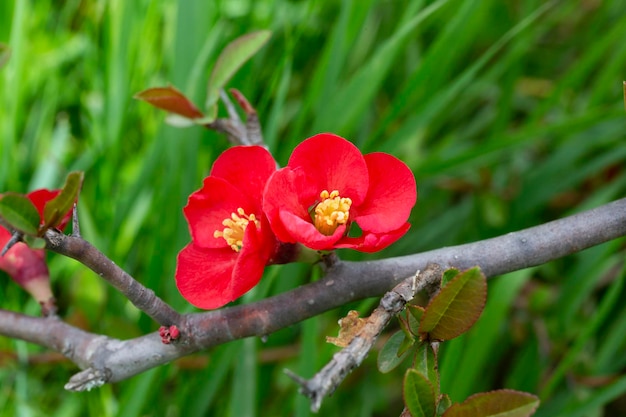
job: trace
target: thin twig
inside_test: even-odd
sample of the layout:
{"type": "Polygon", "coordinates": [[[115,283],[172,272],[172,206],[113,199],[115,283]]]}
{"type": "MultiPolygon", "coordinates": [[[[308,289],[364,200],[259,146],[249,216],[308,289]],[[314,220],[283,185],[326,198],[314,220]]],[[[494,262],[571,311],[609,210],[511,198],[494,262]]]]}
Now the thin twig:
{"type": "Polygon", "coordinates": [[[419,271],[414,275],[407,278],[383,296],[378,307],[372,313],[363,326],[344,349],[334,355],[331,361],[311,379],[305,380],[288,370],[284,371],[301,386],[299,391],[311,399],[311,411],[318,412],[323,398],[331,394],[350,372],[361,364],[373,346],[379,335],[393,317],[402,311],[407,303],[421,290],[441,280],[443,270],[439,265],[431,264],[423,272],[419,271]]]}
{"type": "Polygon", "coordinates": [[[158,323],[165,326],[178,325],[181,320],[181,315],[161,299],[151,290],[145,287],[113,262],[87,241],[79,237],[65,235],[55,230],[51,229],[45,233],[46,243],[46,249],[59,253],[78,260],[102,277],[123,294],[139,309],[147,314],[158,323]]]}

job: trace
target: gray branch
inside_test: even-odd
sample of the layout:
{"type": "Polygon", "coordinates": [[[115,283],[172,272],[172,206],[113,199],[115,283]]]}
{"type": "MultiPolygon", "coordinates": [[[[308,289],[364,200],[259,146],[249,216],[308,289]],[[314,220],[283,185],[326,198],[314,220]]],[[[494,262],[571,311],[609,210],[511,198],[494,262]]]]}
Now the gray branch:
{"type": "MultiPolygon", "coordinates": [[[[463,270],[477,265],[489,277],[538,265],[626,235],[626,198],[566,218],[483,241],[435,250],[412,255],[365,262],[338,262],[332,265],[323,279],[258,302],[209,312],[181,315],[172,310],[150,291],[133,301],[160,323],[175,319],[182,337],[172,344],[162,344],[158,331],[132,340],[122,341],[82,331],[54,318],[35,318],[0,309],[0,334],[32,342],[60,352],[86,371],[76,375],[66,388],[76,390],[85,389],[108,382],[115,382],[196,351],[250,336],[265,336],[283,328],[350,302],[368,297],[381,296],[417,270],[423,270],[430,262],[463,270]]],[[[81,238],[47,233],[48,248],[78,260],[102,276],[112,274],[121,279],[115,286],[122,291],[134,280],[81,238]]]]}
{"type": "Polygon", "coordinates": [[[378,306],[365,321],[364,325],[354,336],[344,349],[333,355],[333,359],[309,380],[304,379],[285,368],[285,372],[300,385],[300,392],[311,400],[311,411],[318,412],[323,398],[333,393],[337,387],[351,371],[361,365],[381,333],[393,317],[403,311],[406,304],[414,298],[416,294],[425,288],[441,282],[443,271],[439,265],[429,264],[424,272],[418,271],[412,276],[405,279],[384,295],[378,306]]]}

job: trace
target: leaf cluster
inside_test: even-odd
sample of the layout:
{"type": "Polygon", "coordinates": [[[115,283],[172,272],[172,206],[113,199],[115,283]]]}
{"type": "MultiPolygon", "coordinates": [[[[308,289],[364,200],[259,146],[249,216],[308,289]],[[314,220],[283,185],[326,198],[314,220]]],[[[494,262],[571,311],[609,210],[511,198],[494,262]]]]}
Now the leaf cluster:
{"type": "Polygon", "coordinates": [[[487,286],[486,278],[477,267],[461,272],[453,267],[444,272],[439,290],[430,300],[426,307],[409,304],[406,309],[404,318],[400,316],[401,330],[392,335],[381,350],[378,357],[378,367],[381,372],[388,372],[400,365],[408,357],[412,357],[412,363],[405,373],[403,385],[403,397],[406,408],[404,415],[415,417],[484,417],[493,416],[524,417],[532,415],[540,402],[534,395],[512,390],[498,390],[472,396],[462,403],[452,405],[450,398],[441,392],[438,359],[439,343],[458,337],[469,330],[477,321],[486,304],[487,286]]]}

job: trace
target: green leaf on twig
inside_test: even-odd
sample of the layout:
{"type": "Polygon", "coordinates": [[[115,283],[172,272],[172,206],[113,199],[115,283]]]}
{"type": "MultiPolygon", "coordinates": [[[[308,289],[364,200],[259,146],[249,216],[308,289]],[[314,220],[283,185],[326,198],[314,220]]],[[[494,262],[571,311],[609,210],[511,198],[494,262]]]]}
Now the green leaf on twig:
{"type": "Polygon", "coordinates": [[[13,228],[27,235],[37,235],[38,229],[40,222],[40,216],[36,208],[29,198],[21,194],[9,192],[4,194],[0,197],[0,217],[13,228]]]}
{"type": "Polygon", "coordinates": [[[422,339],[437,340],[449,340],[458,336],[465,332],[476,322],[485,306],[487,291],[486,279],[478,267],[474,267],[455,276],[435,295],[427,306],[420,325],[420,334],[422,339]]]}
{"type": "Polygon", "coordinates": [[[49,228],[57,227],[63,220],[66,215],[72,208],[77,199],[81,188],[84,176],[84,173],[80,171],[74,171],[67,175],[66,181],[60,193],[53,199],[47,202],[44,207],[44,223],[40,230],[40,234],[49,228]]]}
{"type": "Polygon", "coordinates": [[[205,107],[209,117],[217,115],[217,105],[220,91],[242,65],[254,55],[269,39],[271,35],[270,31],[265,30],[255,32],[241,36],[228,44],[221,53],[214,67],[209,81],[205,107]]]}
{"type": "Polygon", "coordinates": [[[443,417],[526,417],[533,415],[540,402],[538,397],[528,393],[512,390],[505,389],[476,394],[470,397],[462,403],[452,405],[443,415],[443,417]]]}
{"type": "Polygon", "coordinates": [[[439,394],[439,375],[437,367],[437,358],[434,350],[430,343],[423,342],[418,345],[414,359],[414,368],[428,379],[432,385],[436,398],[439,394]]]}
{"type": "Polygon", "coordinates": [[[398,331],[390,337],[380,351],[377,360],[378,370],[383,373],[389,372],[402,363],[413,349],[406,349],[401,354],[400,350],[402,349],[405,342],[406,336],[403,331],[398,331]]]}
{"type": "Polygon", "coordinates": [[[425,376],[414,369],[408,369],[405,374],[403,387],[404,401],[407,408],[413,417],[435,417],[436,397],[432,385],[425,376]]]}

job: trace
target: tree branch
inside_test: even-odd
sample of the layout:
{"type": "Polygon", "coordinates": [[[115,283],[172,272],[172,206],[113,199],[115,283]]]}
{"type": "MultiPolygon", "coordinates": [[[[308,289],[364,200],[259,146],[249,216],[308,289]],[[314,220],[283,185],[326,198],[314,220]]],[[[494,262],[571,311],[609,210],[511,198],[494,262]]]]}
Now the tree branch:
{"type": "MultiPolygon", "coordinates": [[[[413,299],[416,294],[427,287],[440,284],[443,271],[439,265],[429,264],[425,271],[419,271],[415,274],[405,279],[384,295],[378,306],[368,318],[361,319],[363,324],[352,337],[350,341],[343,340],[341,330],[339,338],[345,348],[333,355],[333,359],[309,380],[302,378],[288,369],[284,371],[300,385],[300,392],[311,400],[311,411],[318,412],[323,398],[331,394],[352,370],[361,365],[381,333],[394,316],[404,310],[406,304],[413,299]]],[[[350,334],[350,329],[344,330],[343,325],[341,329],[350,334]]]]}
{"type": "Polygon", "coordinates": [[[196,351],[246,337],[267,335],[283,328],[355,300],[382,295],[417,270],[424,270],[428,263],[437,263],[444,268],[453,267],[463,270],[477,265],[489,277],[541,264],[626,235],[626,197],[597,208],[542,225],[483,241],[406,256],[366,262],[338,262],[331,267],[323,279],[258,302],[204,313],[181,315],[174,311],[151,291],[143,287],[83,239],[50,231],[46,234],[47,248],[78,260],[105,278],[125,294],[129,294],[133,303],[161,324],[176,324],[181,332],[181,338],[173,344],[165,345],[157,332],[131,340],[123,341],[85,332],[53,318],[36,318],[0,310],[0,334],[33,342],[62,353],[88,372],[76,374],[85,383],[68,384],[67,389],[85,389],[106,382],[115,382],[196,351]],[[96,384],[89,380],[95,376],[96,384]]]}
{"type": "Polygon", "coordinates": [[[142,285],[87,241],[78,236],[68,236],[54,229],[46,230],[46,249],[56,252],[77,260],[97,273],[127,297],[136,307],[147,314],[158,323],[165,326],[178,325],[182,316],[161,299],[151,290],[142,285]]]}

